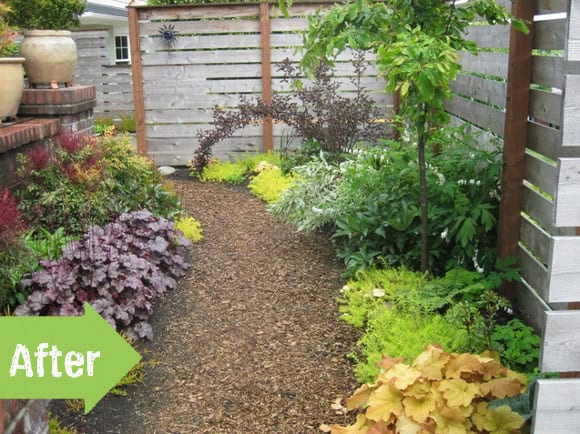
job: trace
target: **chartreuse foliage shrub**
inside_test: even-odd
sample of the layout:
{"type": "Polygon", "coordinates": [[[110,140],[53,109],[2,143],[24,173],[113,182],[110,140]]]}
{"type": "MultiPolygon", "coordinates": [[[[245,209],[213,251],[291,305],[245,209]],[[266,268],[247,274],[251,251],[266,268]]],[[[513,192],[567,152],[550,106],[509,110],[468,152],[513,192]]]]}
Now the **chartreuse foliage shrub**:
{"type": "MultiPolygon", "coordinates": [[[[223,183],[238,184],[244,181],[247,176],[255,172],[260,163],[266,162],[272,165],[279,166],[281,160],[279,155],[274,153],[264,153],[260,154],[249,154],[238,160],[233,162],[227,161],[221,161],[218,159],[212,159],[199,176],[202,181],[223,183]]],[[[195,172],[192,172],[192,176],[197,176],[195,172]]]]}
{"type": "Polygon", "coordinates": [[[52,157],[48,151],[42,148],[36,148],[20,157],[19,173],[23,181],[23,186],[18,192],[19,208],[33,227],[42,227],[49,231],[55,231],[62,226],[67,235],[80,236],[91,224],[102,225],[111,221],[120,214],[143,208],[151,210],[155,215],[172,219],[182,212],[178,198],[163,188],[161,177],[152,162],[144,157],[134,154],[129,138],[125,136],[107,137],[102,139],[90,138],[80,135],[62,135],[52,157]]]}
{"type": "Polygon", "coordinates": [[[65,248],[61,257],[56,260],[42,261],[42,268],[21,283],[32,290],[26,301],[15,310],[16,315],[55,315],[70,316],[83,315],[83,302],[88,302],[115,328],[125,330],[130,337],[152,338],[152,329],[148,321],[156,299],[169,290],[176,288],[178,278],[182,277],[189,266],[185,248],[191,244],[167,219],[156,217],[149,211],[141,210],[122,215],[115,221],[103,227],[92,226],[79,241],[74,241],[65,248]]]}
{"type": "Polygon", "coordinates": [[[284,192],[294,185],[296,181],[296,176],[292,174],[284,174],[280,168],[276,166],[270,166],[261,171],[251,179],[248,187],[253,194],[270,204],[276,202],[280,199],[284,192]]]}
{"type": "Polygon", "coordinates": [[[463,351],[467,350],[468,337],[466,331],[457,327],[442,316],[437,314],[429,314],[419,311],[408,311],[383,305],[370,312],[366,330],[359,343],[361,353],[355,371],[358,380],[362,383],[373,382],[379,372],[377,364],[384,355],[412,360],[420,353],[427,344],[436,343],[448,351],[463,351]]]}
{"type": "Polygon", "coordinates": [[[407,365],[401,358],[384,357],[379,363],[380,372],[373,384],[363,384],[347,401],[347,410],[361,409],[355,424],[347,427],[333,426],[332,433],[368,433],[372,432],[393,433],[465,433],[496,434],[519,433],[525,420],[506,405],[495,407],[489,404],[495,400],[519,396],[525,389],[526,378],[506,368],[491,355],[481,355],[448,353],[438,346],[430,345],[407,365]]]}
{"type": "Polygon", "coordinates": [[[175,229],[181,231],[184,237],[195,243],[200,241],[203,237],[203,231],[200,222],[195,219],[196,218],[189,216],[178,218],[175,222],[175,229]]]}
{"type": "Polygon", "coordinates": [[[486,275],[462,269],[453,269],[440,278],[427,279],[424,275],[404,269],[376,269],[361,271],[345,285],[338,300],[342,319],[353,326],[363,328],[364,332],[359,342],[360,354],[355,355],[357,377],[362,381],[372,381],[378,372],[375,363],[383,355],[412,359],[428,344],[434,343],[452,351],[467,351],[473,353],[492,351],[499,355],[501,362],[512,369],[532,375],[538,363],[540,340],[533,330],[518,320],[510,319],[512,312],[508,301],[494,291],[501,281],[513,279],[515,271],[505,264],[498,263],[497,271],[486,275]]]}
{"type": "Polygon", "coordinates": [[[247,170],[245,166],[241,164],[227,161],[225,162],[214,160],[204,168],[200,176],[200,180],[207,182],[213,182],[234,184],[238,184],[244,182],[244,177],[247,172],[247,170]]]}
{"type": "Polygon", "coordinates": [[[341,319],[354,327],[361,328],[365,326],[370,312],[389,301],[394,300],[398,294],[417,290],[427,282],[424,275],[401,268],[388,268],[386,269],[374,269],[359,271],[354,279],[349,280],[347,284],[341,289],[341,296],[337,299],[340,305],[341,319]]]}

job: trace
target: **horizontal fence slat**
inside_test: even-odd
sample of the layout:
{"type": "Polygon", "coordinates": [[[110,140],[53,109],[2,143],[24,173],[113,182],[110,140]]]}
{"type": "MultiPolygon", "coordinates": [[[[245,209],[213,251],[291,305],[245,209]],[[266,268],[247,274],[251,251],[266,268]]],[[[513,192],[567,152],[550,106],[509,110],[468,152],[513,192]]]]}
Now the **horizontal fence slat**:
{"type": "Polygon", "coordinates": [[[580,432],[580,379],[561,379],[547,380],[541,379],[537,381],[534,402],[534,406],[535,412],[533,417],[532,434],[567,434],[580,432]]]}
{"type": "Polygon", "coordinates": [[[459,74],[456,79],[451,85],[451,89],[456,93],[471,97],[490,104],[505,107],[506,103],[507,83],[490,80],[474,76],[459,74]]]}
{"type": "Polygon", "coordinates": [[[214,5],[212,6],[186,5],[179,7],[144,8],[142,7],[138,8],[138,13],[139,21],[145,21],[154,20],[158,21],[169,20],[187,20],[194,19],[217,18],[259,17],[259,5],[214,5]]]}
{"type": "Polygon", "coordinates": [[[509,39],[510,31],[509,26],[501,25],[483,25],[479,26],[472,26],[468,28],[465,37],[467,39],[473,41],[481,48],[509,48],[509,39]]]}
{"type": "Polygon", "coordinates": [[[560,125],[561,121],[562,103],[562,96],[558,94],[539,90],[530,90],[530,114],[537,123],[545,123],[555,125],[560,125]]]}
{"type": "Polygon", "coordinates": [[[476,55],[465,52],[461,52],[459,62],[462,66],[463,70],[483,74],[499,77],[506,78],[508,69],[508,55],[503,53],[483,52],[476,55]]]}
{"type": "Polygon", "coordinates": [[[531,122],[528,122],[528,147],[534,151],[553,159],[556,159],[563,151],[561,145],[561,132],[552,128],[531,122]]]}
{"type": "MultiPolygon", "coordinates": [[[[569,302],[576,302],[580,301],[580,260],[580,237],[563,237],[557,236],[552,238],[552,250],[550,263],[548,268],[549,272],[549,290],[548,303],[569,302]]],[[[577,367],[580,368],[580,363],[577,367]]]]}
{"type": "Polygon", "coordinates": [[[307,18],[271,18],[270,23],[272,33],[273,32],[278,32],[299,31],[306,30],[309,26],[307,18]]]}
{"type": "Polygon", "coordinates": [[[559,19],[557,20],[551,20],[541,21],[534,23],[534,49],[559,50],[563,50],[565,47],[565,43],[566,19],[559,19]]]}
{"type": "Polygon", "coordinates": [[[555,198],[554,224],[558,227],[565,226],[569,226],[580,227],[580,158],[558,158],[557,175],[557,191],[555,198]]]}
{"type": "MultiPolygon", "coordinates": [[[[174,26],[175,31],[179,32],[177,37],[179,38],[183,35],[194,34],[247,33],[249,32],[258,33],[260,29],[260,24],[259,19],[252,20],[246,19],[231,19],[227,20],[219,20],[203,21],[199,20],[191,21],[175,21],[170,24],[174,26]]],[[[154,22],[145,22],[140,24],[139,29],[141,37],[148,35],[159,35],[160,27],[161,29],[164,23],[154,22]]]]}
{"type": "Polygon", "coordinates": [[[516,282],[515,303],[518,310],[521,314],[526,323],[532,325],[538,334],[542,334],[545,327],[545,317],[544,312],[551,309],[536,293],[524,279],[520,282],[516,282]]]}
{"type": "Polygon", "coordinates": [[[578,154],[580,157],[580,75],[565,75],[565,84],[563,108],[562,133],[563,136],[562,143],[564,147],[575,146],[579,147],[578,154]]]}
{"type": "Polygon", "coordinates": [[[548,271],[546,267],[526,249],[520,245],[518,255],[518,264],[522,277],[534,290],[539,297],[545,301],[547,299],[548,281],[548,271]]]}
{"type": "Polygon", "coordinates": [[[505,118],[504,113],[494,108],[457,96],[453,96],[453,98],[445,103],[446,110],[455,115],[475,124],[476,125],[484,129],[488,129],[498,136],[503,136],[504,132],[505,118]]]}
{"type": "Polygon", "coordinates": [[[521,218],[520,239],[533,254],[537,256],[540,261],[544,264],[548,264],[550,252],[551,238],[549,234],[530,220],[524,216],[521,218]]]}
{"type": "Polygon", "coordinates": [[[543,56],[534,56],[532,63],[532,82],[535,84],[545,85],[551,87],[562,89],[563,85],[563,59],[559,57],[543,56]]]}
{"type": "Polygon", "coordinates": [[[567,12],[568,4],[569,0],[536,0],[536,13],[550,13],[563,12],[567,12]]]}
{"type": "Polygon", "coordinates": [[[556,189],[557,177],[557,170],[556,166],[540,159],[533,155],[526,154],[525,159],[525,179],[540,188],[551,196],[553,197],[556,189]]]}
{"type": "Polygon", "coordinates": [[[525,185],[523,192],[523,205],[522,209],[533,219],[537,221],[548,233],[553,233],[552,217],[553,209],[553,205],[552,201],[531,188],[530,186],[525,185]]]}
{"type": "Polygon", "coordinates": [[[580,2],[571,0],[571,3],[569,15],[568,31],[567,36],[566,59],[570,61],[580,61],[580,2]]]}
{"type": "Polygon", "coordinates": [[[546,323],[540,357],[540,367],[543,372],[573,372],[577,371],[580,365],[580,311],[552,311],[545,313],[545,321],[546,323]]]}
{"type": "Polygon", "coordinates": [[[174,44],[170,48],[162,37],[141,37],[141,51],[148,52],[163,51],[168,49],[181,51],[169,51],[170,54],[177,52],[181,53],[186,50],[190,51],[211,49],[248,48],[259,48],[261,43],[259,34],[248,34],[234,35],[223,35],[179,36],[174,44]]]}

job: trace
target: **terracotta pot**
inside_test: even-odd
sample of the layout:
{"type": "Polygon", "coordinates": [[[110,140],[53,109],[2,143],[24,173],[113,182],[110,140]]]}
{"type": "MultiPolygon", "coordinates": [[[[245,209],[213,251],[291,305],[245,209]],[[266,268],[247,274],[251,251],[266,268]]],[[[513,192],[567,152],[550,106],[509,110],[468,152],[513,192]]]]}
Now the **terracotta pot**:
{"type": "Polygon", "coordinates": [[[26,58],[24,65],[28,79],[28,82],[32,85],[49,84],[53,82],[60,83],[72,83],[77,57],[77,51],[75,41],[71,38],[71,31],[40,30],[30,30],[24,32],[24,40],[21,45],[21,55],[26,58]]]}
{"type": "Polygon", "coordinates": [[[0,77],[3,77],[0,81],[0,119],[8,117],[13,117],[17,114],[24,88],[24,76],[22,66],[25,61],[24,57],[8,57],[4,58],[0,58],[0,77]]]}

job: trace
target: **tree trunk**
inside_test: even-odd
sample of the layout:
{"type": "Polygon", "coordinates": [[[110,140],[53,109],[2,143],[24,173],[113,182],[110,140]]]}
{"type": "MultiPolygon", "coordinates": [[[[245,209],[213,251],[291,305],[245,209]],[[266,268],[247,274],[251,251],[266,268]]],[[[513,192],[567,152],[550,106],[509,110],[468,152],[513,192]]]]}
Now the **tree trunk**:
{"type": "Polygon", "coordinates": [[[429,247],[428,240],[428,203],[427,192],[426,169],[425,153],[426,141],[426,133],[428,126],[424,122],[418,129],[418,152],[419,174],[420,203],[421,221],[421,257],[420,268],[421,272],[426,273],[428,270],[428,251],[429,247]]]}

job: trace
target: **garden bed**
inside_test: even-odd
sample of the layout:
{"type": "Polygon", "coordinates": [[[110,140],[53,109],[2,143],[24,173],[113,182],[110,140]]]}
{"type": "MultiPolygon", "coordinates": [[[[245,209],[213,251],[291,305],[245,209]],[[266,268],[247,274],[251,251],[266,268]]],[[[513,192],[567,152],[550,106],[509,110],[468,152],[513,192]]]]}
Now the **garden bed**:
{"type": "Polygon", "coordinates": [[[73,422],[86,434],[111,432],[218,433],[293,433],[316,432],[321,423],[345,423],[350,419],[331,407],[337,396],[346,397],[356,385],[351,365],[346,356],[354,347],[357,331],[341,321],[334,299],[343,283],[340,276],[343,267],[326,235],[320,234],[299,234],[291,227],[273,219],[262,203],[237,187],[191,181],[176,181],[176,190],[189,214],[198,217],[204,230],[204,241],[193,246],[193,267],[175,292],[158,303],[153,320],[154,340],[146,345],[157,365],[149,368],[144,385],[129,389],[129,399],[108,396],[85,419],[68,411],[58,413],[65,426],[73,422]]]}

